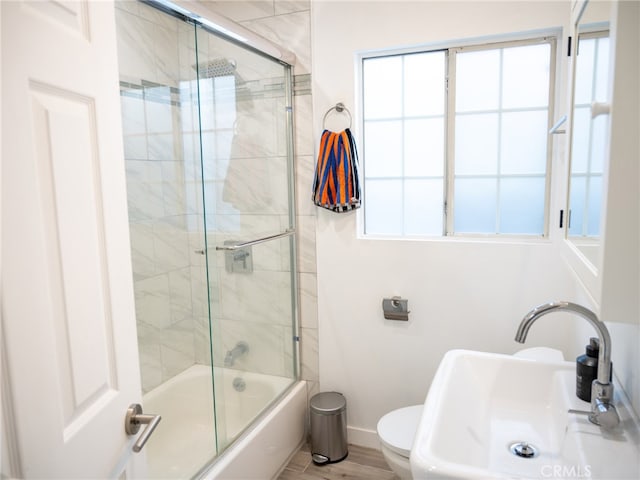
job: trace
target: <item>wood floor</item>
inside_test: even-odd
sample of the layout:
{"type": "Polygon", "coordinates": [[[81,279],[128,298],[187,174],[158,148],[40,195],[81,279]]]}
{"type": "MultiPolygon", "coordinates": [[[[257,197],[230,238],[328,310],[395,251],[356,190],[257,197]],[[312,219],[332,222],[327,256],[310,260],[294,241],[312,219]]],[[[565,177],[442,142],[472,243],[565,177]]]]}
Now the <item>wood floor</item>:
{"type": "Polygon", "coordinates": [[[377,450],[349,444],[347,458],[341,462],[320,466],[313,463],[308,445],[304,445],[294,456],[290,462],[278,478],[278,480],[341,480],[345,479],[358,480],[398,480],[386,463],[381,453],[377,450]]]}

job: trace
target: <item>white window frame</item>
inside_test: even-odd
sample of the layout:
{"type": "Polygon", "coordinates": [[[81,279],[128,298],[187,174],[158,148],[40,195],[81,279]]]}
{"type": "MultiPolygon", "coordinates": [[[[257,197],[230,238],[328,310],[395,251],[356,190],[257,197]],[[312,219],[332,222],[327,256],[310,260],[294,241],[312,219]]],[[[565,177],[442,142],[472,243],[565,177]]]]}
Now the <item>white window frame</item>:
{"type": "MultiPolygon", "coordinates": [[[[585,173],[576,174],[571,171],[569,172],[569,189],[567,193],[569,201],[571,198],[572,178],[577,177],[584,178],[586,183],[586,187],[583,199],[582,227],[579,233],[571,232],[571,220],[573,216],[570,208],[571,206],[569,202],[568,216],[567,221],[568,234],[571,238],[579,240],[587,240],[597,238],[599,235],[589,235],[589,216],[590,210],[588,200],[590,193],[591,180],[595,178],[604,179],[604,172],[596,173],[592,172],[592,168],[593,155],[591,142],[589,142],[588,151],[588,167],[585,173]]],[[[595,27],[580,34],[580,40],[595,40],[598,42],[606,37],[611,42],[611,31],[607,28],[599,28],[595,27]]],[[[575,109],[579,107],[590,107],[591,103],[587,104],[577,104],[574,99],[573,106],[574,111],[573,114],[575,119],[575,109]]],[[[571,144],[571,151],[573,152],[575,139],[573,135],[569,140],[571,144]]],[[[578,61],[578,45],[576,47],[575,58],[576,66],[578,61]]],[[[592,123],[589,127],[589,136],[592,136],[593,126],[592,123]]],[[[600,232],[604,226],[600,223],[600,232]]],[[[595,81],[591,88],[595,89],[595,81]]],[[[593,98],[594,93],[592,90],[591,94],[593,98]]],[[[606,60],[610,63],[610,58],[606,60]]],[[[592,97],[591,101],[595,101],[592,97]]],[[[571,165],[568,166],[571,170],[571,165]]]]}
{"type": "Polygon", "coordinates": [[[449,80],[455,78],[455,54],[465,52],[541,44],[550,44],[549,96],[547,125],[550,129],[554,122],[557,101],[556,94],[557,73],[561,57],[558,47],[560,43],[561,29],[549,29],[544,31],[526,32],[479,38],[472,38],[454,41],[434,43],[411,47],[393,48],[360,52],[356,54],[356,78],[358,131],[356,137],[362,148],[361,158],[363,198],[363,208],[358,211],[358,237],[365,239],[430,240],[462,240],[519,241],[548,242],[550,234],[551,189],[552,181],[553,135],[547,134],[545,188],[543,234],[473,233],[458,233],[454,231],[454,203],[455,107],[455,82],[449,80]],[[445,170],[443,206],[444,210],[443,231],[442,235],[394,235],[365,233],[365,212],[367,207],[365,186],[366,170],[366,151],[364,151],[364,112],[363,65],[365,60],[369,59],[445,50],[446,74],[445,140],[445,170]]]}

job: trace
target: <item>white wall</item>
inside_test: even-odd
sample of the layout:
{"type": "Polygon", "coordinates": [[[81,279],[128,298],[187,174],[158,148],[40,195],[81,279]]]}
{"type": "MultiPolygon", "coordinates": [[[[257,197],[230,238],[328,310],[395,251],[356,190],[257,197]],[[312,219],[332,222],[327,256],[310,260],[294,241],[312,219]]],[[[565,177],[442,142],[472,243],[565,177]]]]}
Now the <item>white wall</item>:
{"type": "MultiPolygon", "coordinates": [[[[313,74],[313,115],[310,96],[305,92],[295,97],[298,209],[302,233],[301,260],[303,374],[316,393],[319,367],[321,390],[338,390],[347,394],[351,442],[376,445],[373,433],[378,417],[398,406],[422,402],[433,374],[444,352],[454,347],[509,352],[522,348],[512,340],[517,323],[528,309],[541,302],[562,298],[596,309],[590,296],[551,244],[528,245],[504,245],[434,242],[388,242],[356,239],[356,214],[335,214],[313,208],[308,196],[315,161],[308,116],[313,116],[316,148],[324,112],[340,100],[356,115],[354,53],[363,50],[560,26],[569,21],[569,2],[424,2],[370,1],[342,2],[313,0],[311,15],[308,0],[276,2],[214,3],[216,10],[296,52],[299,62],[295,69],[296,75],[313,74]],[[411,314],[409,323],[383,321],[380,305],[382,297],[400,294],[410,299],[411,314]],[[318,334],[320,338],[320,365],[314,360],[318,334]],[[318,295],[316,299],[316,264],[318,273],[318,295]],[[316,300],[319,305],[318,319],[315,313],[316,300]]],[[[533,326],[525,346],[545,345],[562,348],[569,359],[581,353],[592,331],[582,320],[553,314],[533,326]]],[[[638,324],[609,324],[614,338],[614,363],[623,364],[638,357],[638,324]]],[[[554,212],[560,208],[564,175],[564,136],[556,136],[553,181],[554,212]]],[[[566,85],[566,57],[562,56],[559,85],[566,85]]],[[[638,369],[623,369],[623,376],[638,383],[638,369]]],[[[566,99],[559,95],[557,117],[565,113],[566,99]]],[[[553,240],[559,240],[560,231],[552,230],[553,240]]]]}
{"type": "MultiPolygon", "coordinates": [[[[356,213],[340,214],[318,210],[316,237],[317,253],[320,388],[344,392],[348,402],[349,441],[376,447],[375,429],[378,418],[394,408],[423,402],[431,379],[443,355],[448,349],[461,348],[510,353],[523,347],[512,340],[521,317],[533,306],[552,300],[570,300],[593,307],[551,242],[532,244],[450,241],[389,241],[357,239],[356,213]],[[410,322],[404,323],[383,320],[381,298],[399,295],[409,299],[410,322]]],[[[339,100],[355,110],[355,53],[362,50],[418,44],[553,27],[566,27],[570,16],[569,2],[341,2],[319,1],[312,2],[312,64],[315,131],[320,133],[323,113],[339,100]]],[[[563,349],[568,359],[580,354],[572,342],[575,318],[555,314],[539,322],[531,331],[526,346],[543,345],[563,349]]],[[[563,149],[554,158],[552,212],[557,212],[562,199],[557,187],[563,182],[563,149]]],[[[563,114],[564,99],[559,98],[557,117],[563,114]]],[[[561,60],[561,86],[567,61],[561,60]]],[[[558,239],[559,230],[552,227],[552,239],[558,239]]],[[[567,48],[561,41],[560,54],[567,48]]]]}

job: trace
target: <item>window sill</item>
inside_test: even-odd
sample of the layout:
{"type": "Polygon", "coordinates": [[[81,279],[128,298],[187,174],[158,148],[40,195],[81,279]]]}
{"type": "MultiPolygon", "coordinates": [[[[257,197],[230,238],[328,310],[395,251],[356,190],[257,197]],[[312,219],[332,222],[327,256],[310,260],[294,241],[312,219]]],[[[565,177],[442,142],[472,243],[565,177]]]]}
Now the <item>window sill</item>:
{"type": "Polygon", "coordinates": [[[551,245],[552,241],[549,236],[528,236],[506,235],[466,235],[448,236],[416,237],[406,237],[386,235],[375,235],[358,233],[357,240],[376,241],[411,242],[461,244],[479,244],[502,245],[551,245]]]}

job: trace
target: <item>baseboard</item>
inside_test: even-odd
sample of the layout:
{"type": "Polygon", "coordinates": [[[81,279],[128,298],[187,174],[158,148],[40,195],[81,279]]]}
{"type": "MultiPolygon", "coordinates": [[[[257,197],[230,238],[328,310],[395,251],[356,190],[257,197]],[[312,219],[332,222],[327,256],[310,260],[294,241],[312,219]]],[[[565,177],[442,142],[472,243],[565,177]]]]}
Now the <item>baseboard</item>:
{"type": "Polygon", "coordinates": [[[380,445],[378,437],[376,431],[370,430],[354,427],[347,426],[347,437],[348,443],[375,449],[380,451],[380,445]]]}

